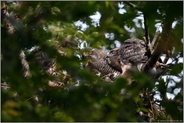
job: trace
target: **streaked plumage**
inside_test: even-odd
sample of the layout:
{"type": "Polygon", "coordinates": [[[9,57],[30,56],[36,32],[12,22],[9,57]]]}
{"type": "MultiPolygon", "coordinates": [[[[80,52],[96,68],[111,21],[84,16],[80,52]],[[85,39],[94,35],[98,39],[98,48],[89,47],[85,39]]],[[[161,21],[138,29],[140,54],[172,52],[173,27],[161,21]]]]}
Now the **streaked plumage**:
{"type": "Polygon", "coordinates": [[[146,48],[146,43],[142,40],[134,38],[130,39],[129,39],[123,42],[121,46],[119,51],[121,64],[122,71],[122,75],[124,78],[128,78],[131,82],[131,72],[136,70],[141,71],[142,66],[148,61],[149,55],[148,57],[148,52],[146,48]]]}
{"type": "Polygon", "coordinates": [[[140,63],[144,63],[147,62],[148,58],[148,52],[146,48],[146,44],[145,41],[139,39],[133,38],[131,39],[127,39],[129,40],[124,41],[120,48],[120,57],[121,61],[125,64],[131,63],[132,64],[136,64],[136,65],[140,63]]]}
{"type": "Polygon", "coordinates": [[[109,65],[116,70],[120,72],[122,72],[120,58],[120,53],[119,55],[120,51],[119,53],[120,48],[115,48],[113,49],[108,52],[106,58],[105,56],[106,61],[108,64],[109,65]]]}
{"type": "Polygon", "coordinates": [[[126,40],[122,43],[121,47],[112,49],[113,50],[103,52],[103,54],[101,58],[100,55],[102,52],[102,50],[94,50],[92,54],[91,53],[92,61],[94,62],[89,62],[89,65],[92,69],[93,67],[93,73],[94,71],[103,76],[113,75],[113,73],[119,73],[115,75],[122,76],[128,79],[130,78],[132,70],[137,70],[141,71],[141,69],[142,65],[146,63],[149,57],[148,56],[146,47],[146,43],[142,40],[134,38],[126,40]],[[95,57],[95,61],[94,59],[95,57]]]}
{"type": "Polygon", "coordinates": [[[110,51],[105,50],[101,50],[93,49],[91,54],[88,56],[90,56],[90,60],[87,64],[87,68],[88,68],[94,73],[99,76],[100,76],[106,80],[114,80],[114,78],[115,78],[121,74],[121,72],[115,69],[109,65],[106,59],[107,53],[110,51]]]}
{"type": "Polygon", "coordinates": [[[109,51],[107,50],[106,50],[92,49],[90,53],[89,52],[90,56],[89,54],[91,61],[96,61],[103,60],[106,56],[109,51]]]}

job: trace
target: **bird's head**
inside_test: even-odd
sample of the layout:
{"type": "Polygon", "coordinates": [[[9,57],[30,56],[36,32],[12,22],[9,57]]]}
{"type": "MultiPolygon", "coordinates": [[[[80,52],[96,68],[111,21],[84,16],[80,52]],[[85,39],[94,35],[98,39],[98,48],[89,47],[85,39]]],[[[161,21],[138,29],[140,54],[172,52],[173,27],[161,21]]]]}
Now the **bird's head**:
{"type": "Polygon", "coordinates": [[[120,48],[115,48],[111,50],[107,53],[106,59],[107,58],[114,56],[119,56],[119,52],[120,48]]]}
{"type": "Polygon", "coordinates": [[[102,59],[104,59],[108,52],[107,50],[91,49],[89,49],[84,52],[83,53],[84,56],[87,57],[92,61],[98,61],[102,59]]]}

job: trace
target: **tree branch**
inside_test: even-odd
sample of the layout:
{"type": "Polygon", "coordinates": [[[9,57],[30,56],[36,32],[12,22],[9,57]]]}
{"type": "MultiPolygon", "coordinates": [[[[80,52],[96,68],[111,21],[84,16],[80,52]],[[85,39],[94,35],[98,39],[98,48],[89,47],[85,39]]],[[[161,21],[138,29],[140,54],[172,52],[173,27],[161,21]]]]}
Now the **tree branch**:
{"type": "Polygon", "coordinates": [[[145,32],[146,44],[149,45],[150,44],[149,37],[149,32],[147,24],[147,19],[145,13],[143,13],[144,19],[145,32]]]}
{"type": "MultiPolygon", "coordinates": [[[[148,26],[147,21],[147,17],[145,13],[143,12],[144,21],[145,33],[146,47],[146,48],[148,52],[147,53],[149,57],[151,54],[150,47],[150,43],[149,32],[148,28],[147,24],[148,26]]],[[[137,11],[141,10],[141,8],[132,3],[128,1],[124,1],[124,3],[128,5],[134,9],[139,10],[137,11]]]]}
{"type": "MultiPolygon", "coordinates": [[[[173,39],[172,34],[173,36],[172,28],[172,24],[174,20],[174,17],[171,17],[169,12],[170,8],[168,8],[168,9],[165,14],[166,14],[166,15],[163,21],[163,30],[161,36],[158,41],[159,41],[158,45],[156,47],[151,56],[145,65],[144,65],[142,70],[147,73],[152,68],[153,68],[162,53],[168,53],[166,52],[171,51],[173,46],[172,45],[173,39]]],[[[153,47],[153,43],[154,45],[157,37],[157,36],[156,34],[154,41],[153,39],[152,45],[153,47]]]]}
{"type": "Polygon", "coordinates": [[[157,46],[152,54],[152,55],[145,65],[144,65],[142,69],[143,69],[143,71],[147,73],[150,69],[150,68],[154,68],[153,67],[158,60],[158,59],[163,51],[162,49],[162,45],[164,44],[160,43],[159,42],[159,46],[158,44],[157,46]]]}
{"type": "Polygon", "coordinates": [[[149,48],[150,44],[150,39],[149,41],[150,37],[149,39],[149,32],[148,28],[147,24],[148,26],[147,21],[146,15],[147,14],[143,13],[144,21],[145,33],[146,43],[146,47],[149,58],[151,55],[150,46],[149,48]]]}
{"type": "Polygon", "coordinates": [[[159,42],[155,49],[153,51],[151,56],[147,62],[143,67],[142,70],[147,73],[150,69],[154,67],[154,66],[158,60],[161,54],[170,49],[170,48],[171,47],[167,46],[171,39],[170,40],[171,36],[170,38],[171,33],[170,30],[164,30],[164,32],[162,34],[160,39],[158,40],[159,42]]]}
{"type": "Polygon", "coordinates": [[[153,51],[155,44],[158,39],[159,35],[160,37],[160,32],[159,31],[157,32],[156,33],[150,45],[150,47],[151,53],[153,51]]]}
{"type": "Polygon", "coordinates": [[[27,60],[26,61],[26,57],[25,54],[23,50],[21,50],[19,55],[20,57],[21,63],[23,67],[23,71],[24,73],[23,72],[25,78],[26,76],[28,78],[32,76],[30,72],[29,64],[27,60]]]}
{"type": "Polygon", "coordinates": [[[139,8],[134,4],[128,1],[125,1],[123,2],[133,8],[138,10],[139,8]]]}

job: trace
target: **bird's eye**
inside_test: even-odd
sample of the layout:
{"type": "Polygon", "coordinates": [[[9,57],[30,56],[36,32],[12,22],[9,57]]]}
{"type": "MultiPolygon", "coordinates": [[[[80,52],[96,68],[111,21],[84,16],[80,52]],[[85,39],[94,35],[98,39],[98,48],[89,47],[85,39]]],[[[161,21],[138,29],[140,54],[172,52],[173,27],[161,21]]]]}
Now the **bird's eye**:
{"type": "Polygon", "coordinates": [[[114,54],[114,53],[113,49],[111,52],[110,50],[110,54],[114,54]]]}

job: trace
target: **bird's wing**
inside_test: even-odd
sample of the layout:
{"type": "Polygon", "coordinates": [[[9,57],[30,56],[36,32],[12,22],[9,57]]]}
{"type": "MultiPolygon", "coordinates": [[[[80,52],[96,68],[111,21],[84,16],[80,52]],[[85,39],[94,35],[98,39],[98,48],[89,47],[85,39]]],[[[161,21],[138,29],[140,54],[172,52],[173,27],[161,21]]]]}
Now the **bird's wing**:
{"type": "Polygon", "coordinates": [[[94,73],[97,75],[99,75],[103,77],[108,77],[108,75],[110,79],[112,75],[113,76],[116,76],[120,74],[122,72],[117,71],[116,69],[109,65],[106,59],[106,58],[108,51],[100,50],[92,50],[92,52],[90,56],[91,60],[89,62],[88,60],[87,67],[88,68],[94,73]]]}
{"type": "Polygon", "coordinates": [[[120,48],[120,58],[122,62],[126,64],[127,63],[131,63],[136,64],[141,63],[145,63],[148,59],[146,47],[146,45],[144,41],[139,39],[129,39],[125,41],[124,41],[120,48]]]}
{"type": "Polygon", "coordinates": [[[114,69],[120,72],[122,72],[120,60],[119,49],[121,48],[115,48],[113,49],[108,52],[106,57],[105,58],[106,61],[108,65],[109,65],[114,69]]]}

